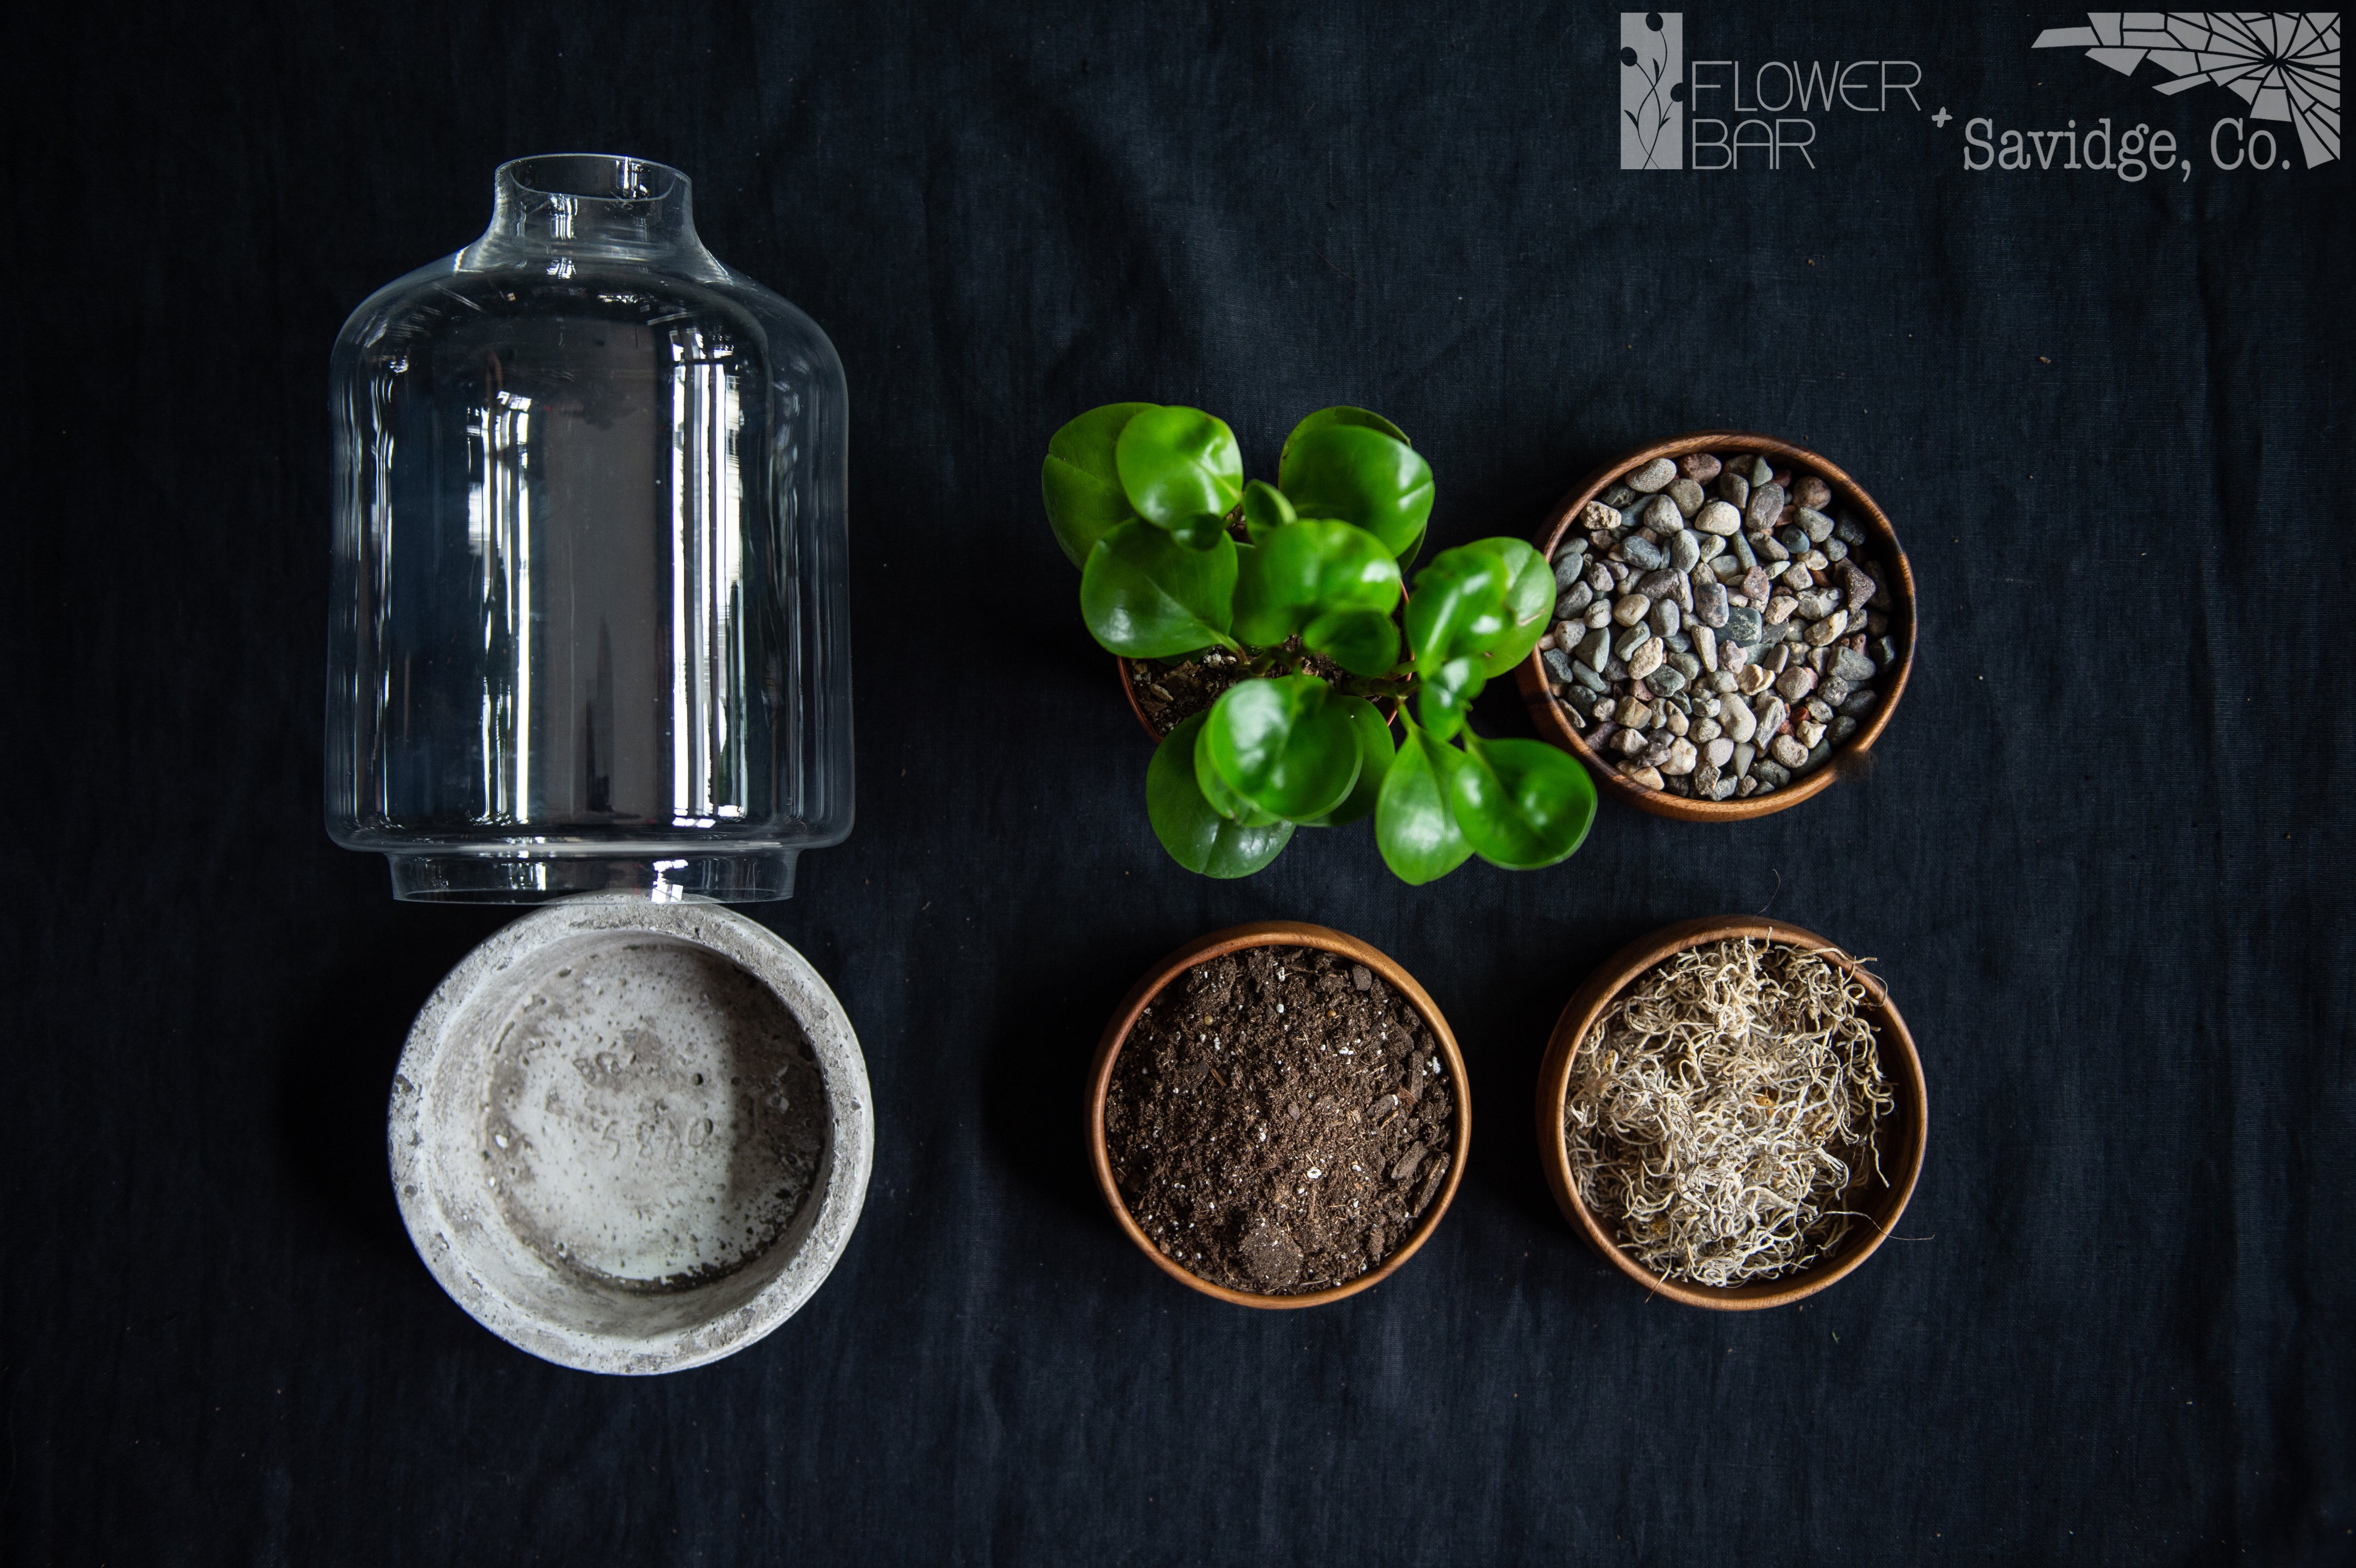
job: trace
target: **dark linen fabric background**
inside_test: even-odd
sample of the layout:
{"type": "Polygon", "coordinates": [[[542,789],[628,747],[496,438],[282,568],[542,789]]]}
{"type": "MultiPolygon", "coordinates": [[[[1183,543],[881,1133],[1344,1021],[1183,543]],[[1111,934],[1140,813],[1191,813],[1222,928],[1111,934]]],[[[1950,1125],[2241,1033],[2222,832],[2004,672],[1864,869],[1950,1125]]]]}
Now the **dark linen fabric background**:
{"type": "MultiPolygon", "coordinates": [[[[0,1149],[0,1522],[13,1563],[2343,1562],[2356,1560],[2350,852],[2352,204],[2348,165],[2218,172],[2205,138],[2240,102],[2213,86],[2176,98],[2032,38],[2072,11],[1724,4],[1685,14],[1689,57],[1917,61],[1922,112],[1819,115],[1815,169],[1623,174],[1616,165],[1618,12],[1564,5],[311,6],[49,6],[11,27],[5,786],[14,851],[0,1149]],[[686,169],[714,252],[814,315],[851,379],[859,827],[758,917],[811,956],[856,1021],[876,1087],[880,1148],[864,1220],[831,1283],[768,1341],[710,1369],[647,1381],[574,1374],[508,1349],[446,1300],[410,1249],[384,1173],[383,1100],[407,1023],[444,972],[515,912],[396,906],[380,860],[335,850],[319,821],[330,338],[365,293],[480,231],[500,159],[565,149],[632,152],[686,169]],[[1044,441],[1071,414],[1131,397],[1205,406],[1233,423],[1258,474],[1300,413],[1349,400],[1394,416],[1435,466],[1437,542],[1522,532],[1589,469],[1644,440],[1722,424],[1809,443],[1854,472],[1896,519],[1922,587],[1921,656],[1873,774],[1763,822],[1701,827],[1603,805],[1587,847],[1558,869],[1397,884],[1364,827],[1301,837],[1271,869],[1226,884],[1175,869],[1142,814],[1147,749],[1085,631],[1036,492],[1044,441]],[[1712,1316],[1654,1300],[1585,1252],[1547,1200],[1530,1133],[1538,1055],[1564,998],[1616,946],[1672,919],[1764,910],[1873,955],[1921,1039],[1933,1112],[1927,1166],[1897,1240],[1804,1309],[1712,1316]],[[1259,1315],[1195,1298],[1130,1250],[1094,1195],[1080,1137],[1082,1069],[1112,1004],[1142,968],[1194,933],[1267,916],[1313,919],[1368,938],[1423,979],[1465,1043],[1477,1136],[1456,1206],[1408,1268],[1340,1307],[1259,1315]],[[1970,115],[2014,127],[2169,125],[2197,164],[2190,180],[1963,169],[1970,115]]],[[[1488,733],[1529,732],[1505,689],[1481,705],[1488,733]]]]}

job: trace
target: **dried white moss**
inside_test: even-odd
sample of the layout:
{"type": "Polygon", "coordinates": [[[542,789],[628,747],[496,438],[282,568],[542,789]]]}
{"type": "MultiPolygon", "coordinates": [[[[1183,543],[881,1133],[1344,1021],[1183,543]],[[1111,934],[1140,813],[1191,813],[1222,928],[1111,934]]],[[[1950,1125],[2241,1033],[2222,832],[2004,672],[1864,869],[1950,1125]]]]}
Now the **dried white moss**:
{"type": "Polygon", "coordinates": [[[1719,1287],[1764,1281],[1795,1272],[1836,1247],[1859,1216],[1838,1206],[1854,1170],[1877,1160],[1873,1125],[1893,1103],[1865,1011],[1871,1000],[1866,987],[1824,957],[1785,943],[1733,938],[1689,949],[1643,975],[1609,1007],[1572,1056],[1564,1127],[1580,1198],[1642,1266],[1668,1280],[1719,1287]]]}

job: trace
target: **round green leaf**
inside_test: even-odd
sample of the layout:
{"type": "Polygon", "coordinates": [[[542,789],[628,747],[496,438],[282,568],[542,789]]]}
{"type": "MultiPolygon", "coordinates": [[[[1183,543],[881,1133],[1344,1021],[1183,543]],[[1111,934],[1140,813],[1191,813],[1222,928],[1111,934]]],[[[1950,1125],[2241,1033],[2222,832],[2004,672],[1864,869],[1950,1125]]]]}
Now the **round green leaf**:
{"type": "Polygon", "coordinates": [[[1167,657],[1215,645],[1234,645],[1225,633],[1230,618],[1237,570],[1236,546],[1223,536],[1207,550],[1190,549],[1141,518],[1119,526],[1094,546],[1084,569],[1080,594],[1084,621],[1102,646],[1127,657],[1167,657]]]}
{"type": "Polygon", "coordinates": [[[1398,626],[1387,613],[1363,607],[1345,607],[1326,611],[1302,629],[1302,644],[1310,650],[1324,656],[1351,674],[1373,679],[1388,674],[1398,664],[1399,640],[1398,626]]]}
{"type": "Polygon", "coordinates": [[[1337,406],[1318,411],[1302,419],[1288,436],[1280,456],[1280,474],[1301,438],[1313,431],[1333,425],[1356,425],[1375,430],[1405,444],[1412,444],[1400,429],[1384,417],[1370,411],[1346,406],[1337,406]]]}
{"type": "Polygon", "coordinates": [[[1434,737],[1442,741],[1455,734],[1463,724],[1472,702],[1485,686],[1486,677],[1478,659],[1468,656],[1450,659],[1424,673],[1416,685],[1416,714],[1424,728],[1434,737]]]}
{"type": "Polygon", "coordinates": [[[1162,741],[1149,768],[1146,784],[1149,817],[1158,837],[1173,859],[1189,870],[1227,880],[1248,875],[1270,862],[1290,840],[1294,826],[1270,818],[1252,826],[1231,821],[1214,808],[1197,787],[1194,753],[1208,715],[1199,713],[1184,721],[1162,741]]]}
{"type": "Polygon", "coordinates": [[[1474,851],[1458,827],[1449,803],[1446,778],[1463,760],[1452,748],[1408,726],[1379,793],[1376,814],[1376,831],[1379,851],[1396,876],[1413,886],[1425,884],[1456,869],[1474,851]]]}
{"type": "Polygon", "coordinates": [[[1336,808],[1347,796],[1361,768],[1360,746],[1347,710],[1323,681],[1310,674],[1243,681],[1224,693],[1211,710],[1198,760],[1229,787],[1263,810],[1294,821],[1322,816],[1336,808]]]}
{"type": "Polygon", "coordinates": [[[1344,522],[1303,519],[1270,529],[1240,562],[1235,604],[1234,633],[1249,646],[1276,646],[1325,611],[1346,608],[1368,608],[1386,615],[1398,603],[1401,592],[1396,560],[1372,534],[1344,522]]]}
{"type": "MultiPolygon", "coordinates": [[[[1207,754],[1207,747],[1199,738],[1194,748],[1192,764],[1194,769],[1197,788],[1213,809],[1226,819],[1245,827],[1263,827],[1281,819],[1273,813],[1266,811],[1235,790],[1217,772],[1207,754]]],[[[1208,710],[1202,717],[1207,723],[1208,710]]]]}
{"type": "Polygon", "coordinates": [[[1272,529],[1295,521],[1297,515],[1290,504],[1279,490],[1262,481],[1253,480],[1245,485],[1242,502],[1248,536],[1256,545],[1272,529]]]}
{"type": "Polygon", "coordinates": [[[1464,764],[1450,775],[1450,802],[1463,835],[1483,859],[1507,869],[1527,869],[1554,864],[1574,852],[1583,841],[1596,812],[1596,789],[1584,767],[1557,748],[1534,740],[1480,741],[1468,734],[1464,764]]]}
{"type": "Polygon", "coordinates": [[[1500,554],[1472,545],[1441,552],[1417,574],[1415,592],[1409,602],[1405,619],[1408,641],[1419,667],[1427,669],[1494,644],[1509,624],[1505,610],[1513,578],[1500,554]]]}
{"type": "Polygon", "coordinates": [[[1130,502],[1146,520],[1164,528],[1175,528],[1204,517],[1221,517],[1239,501],[1243,485],[1240,450],[1230,429],[1221,421],[1192,408],[1163,406],[1139,411],[1121,430],[1114,450],[1119,478],[1130,502]]]}
{"type": "Polygon", "coordinates": [[[1302,826],[1331,827],[1357,820],[1374,811],[1397,751],[1390,723],[1374,704],[1361,698],[1341,697],[1335,699],[1346,711],[1358,741],[1362,766],[1356,782],[1342,804],[1322,816],[1302,822],[1302,826]]]}
{"type": "Polygon", "coordinates": [[[1087,411],[1064,425],[1051,438],[1042,474],[1043,500],[1058,543],[1075,565],[1083,565],[1094,544],[1115,527],[1136,515],[1121,487],[1115,461],[1116,443],[1121,430],[1134,415],[1155,406],[1147,402],[1110,404],[1087,411]]]}
{"type": "Polygon", "coordinates": [[[1551,568],[1537,549],[1521,539],[1501,537],[1473,542],[1498,557],[1510,576],[1503,612],[1507,624],[1491,645],[1476,651],[1486,676],[1503,675],[1529,656],[1547,628],[1558,589],[1551,568]]]}
{"type": "Polygon", "coordinates": [[[1428,463],[1402,441],[1364,425],[1327,424],[1298,435],[1281,460],[1279,486],[1302,517],[1333,518],[1351,523],[1374,534],[1396,558],[1407,554],[1419,541],[1434,501],[1433,478],[1428,463]]]}

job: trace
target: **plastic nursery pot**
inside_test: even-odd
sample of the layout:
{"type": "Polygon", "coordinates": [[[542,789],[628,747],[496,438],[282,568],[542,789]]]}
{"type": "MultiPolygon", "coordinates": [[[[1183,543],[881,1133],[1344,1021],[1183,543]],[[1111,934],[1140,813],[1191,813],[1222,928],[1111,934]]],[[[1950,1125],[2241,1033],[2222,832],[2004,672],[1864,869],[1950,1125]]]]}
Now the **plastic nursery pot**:
{"type": "Polygon", "coordinates": [[[1520,689],[1537,734],[1584,762],[1605,791],[1645,812],[1678,819],[1718,822],[1756,818],[1795,806],[1828,787],[1870,749],[1889,724],[1911,673],[1917,636],[1916,591],[1911,567],[1888,516],[1849,475],[1824,456],[1792,443],[1750,432],[1713,431],[1688,433],[1632,451],[1594,471],[1558,505],[1534,536],[1534,543],[1549,560],[1585,506],[1626,472],[1659,457],[1677,458],[1695,452],[1754,452],[1808,469],[1825,480],[1833,493],[1835,509],[1846,506],[1873,538],[1868,550],[1889,562],[1890,634],[1901,651],[1897,667],[1874,677],[1881,700],[1823,764],[1772,793],[1721,801],[1704,801],[1652,788],[1630,779],[1586,742],[1553,695],[1539,652],[1534,653],[1515,672],[1520,689]]]}
{"type": "Polygon", "coordinates": [[[1410,974],[1386,955],[1363,941],[1323,926],[1277,920],[1244,924],[1206,934],[1181,946],[1144,976],[1121,1000],[1101,1039],[1088,1080],[1087,1134],[1092,1165],[1101,1195],[1123,1232],[1156,1266],[1190,1288],[1221,1301],[1250,1307],[1283,1310],[1328,1305],[1368,1289],[1398,1270],[1424,1243],[1443,1218],[1462,1179],[1469,1149],[1471,1118],[1468,1079],[1461,1052],[1443,1014],[1410,974]],[[1263,946],[1307,947],[1326,951],[1365,965],[1386,980],[1415,1009],[1434,1036],[1456,1089],[1450,1168],[1439,1191],[1405,1239],[1378,1266],[1340,1285],[1292,1295],[1248,1293],[1220,1285],[1189,1272],[1157,1249],[1132,1218],[1120,1194],[1111,1168],[1104,1114],[1119,1052],[1143,1009],[1165,987],[1195,965],[1241,950],[1263,946]]]}
{"type": "Polygon", "coordinates": [[[564,899],[497,932],[457,965],[420,1011],[400,1061],[390,1105],[389,1147],[396,1198],[412,1243],[439,1284],[479,1324],[521,1349],[563,1366],[607,1373],[669,1373],[732,1355],[775,1329],[821,1285],[846,1246],[862,1207],[873,1159],[873,1104],[858,1040],[836,997],[797,951],[764,928],[709,901],[659,902],[628,893],[564,899]]]}
{"type": "Polygon", "coordinates": [[[1898,1222],[1912,1195],[1922,1164],[1927,1125],[1927,1094],[1920,1061],[1909,1029],[1880,982],[1847,953],[1810,931],[1747,915],[1694,919],[1662,928],[1623,947],[1592,974],[1569,1001],[1558,1019],[1541,1065],[1537,1110],[1540,1157],[1558,1207],[1591,1246],[1619,1270],[1648,1289],[1686,1305],[1727,1311],[1758,1310],[1797,1301],[1836,1284],[1870,1256],[1898,1222]],[[1785,1278],[1727,1288],[1671,1282],[1647,1271],[1618,1246],[1615,1236],[1579,1199],[1563,1126],[1572,1053],[1612,1001],[1643,973],[1681,951],[1715,941],[1737,937],[1770,939],[1819,954],[1861,981],[1873,999],[1868,1016],[1875,1028],[1877,1049],[1895,1102],[1876,1132],[1882,1144],[1879,1177],[1870,1165],[1857,1174],[1842,1196],[1841,1206],[1864,1215],[1834,1252],[1785,1278]]]}

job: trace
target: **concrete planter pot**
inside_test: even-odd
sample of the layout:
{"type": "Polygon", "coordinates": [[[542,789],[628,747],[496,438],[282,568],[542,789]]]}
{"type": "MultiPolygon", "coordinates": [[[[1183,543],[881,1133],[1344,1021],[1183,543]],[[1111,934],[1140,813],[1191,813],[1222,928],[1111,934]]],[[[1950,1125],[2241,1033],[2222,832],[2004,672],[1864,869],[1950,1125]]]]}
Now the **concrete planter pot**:
{"type": "Polygon", "coordinates": [[[394,1189],[410,1235],[434,1278],[476,1321],[519,1348],[564,1367],[644,1375],[683,1370],[734,1354],[772,1331],[816,1292],[841,1256],[863,1205],[873,1159],[873,1105],[859,1041],[838,1000],[799,953],[761,926],[718,905],[602,893],[559,902],[505,927],[470,954],[434,993],[411,1029],[391,1094],[389,1140],[394,1189]]]}

